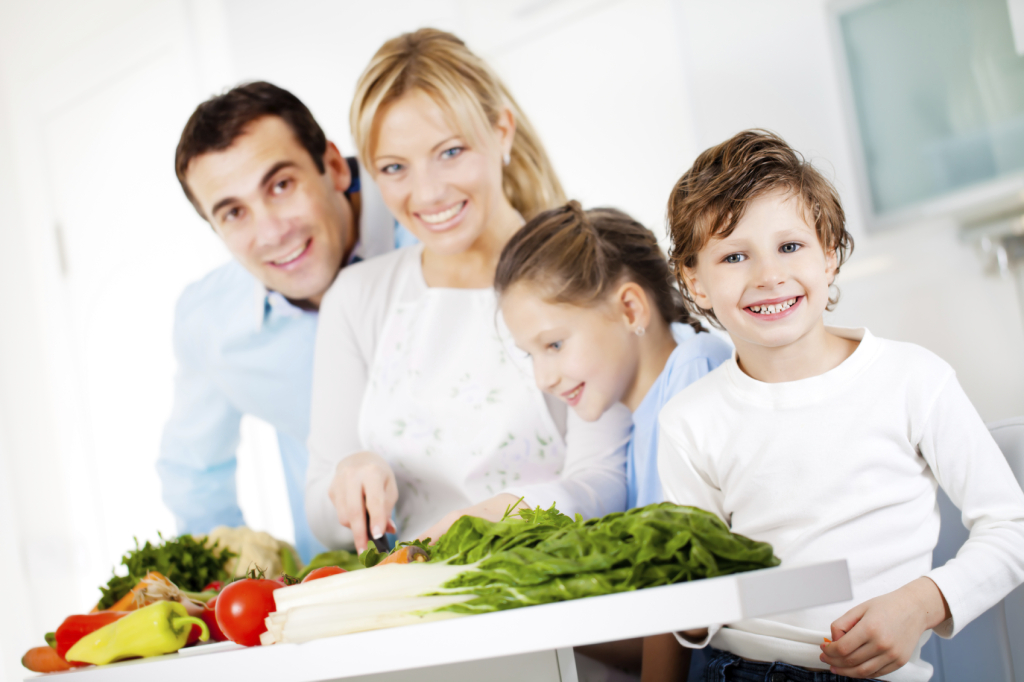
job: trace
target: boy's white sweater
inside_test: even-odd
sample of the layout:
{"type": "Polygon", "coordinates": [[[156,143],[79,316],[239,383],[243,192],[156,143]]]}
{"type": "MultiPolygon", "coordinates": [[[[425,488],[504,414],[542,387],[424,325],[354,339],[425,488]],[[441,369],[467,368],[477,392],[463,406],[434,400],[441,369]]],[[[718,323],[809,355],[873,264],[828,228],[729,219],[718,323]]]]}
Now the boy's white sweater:
{"type": "MultiPolygon", "coordinates": [[[[821,669],[819,644],[830,634],[830,624],[855,605],[898,588],[925,574],[941,588],[953,616],[934,630],[943,637],[950,637],[1024,581],[1024,495],[1004,458],[946,362],[917,345],[878,339],[865,330],[828,328],[834,334],[862,341],[845,362],[825,374],[798,381],[772,384],[756,381],[741,371],[734,357],[674,397],[660,414],[659,470],[667,499],[717,513],[735,532],[770,543],[785,566],[847,558],[852,578],[854,601],[711,628],[711,645],[749,659],[780,662],[821,669]],[[937,482],[959,508],[971,536],[955,558],[942,567],[932,569],[932,552],[938,536],[937,482]]],[[[881,679],[897,681],[928,681],[932,667],[920,658],[920,647],[931,633],[926,632],[909,664],[881,679]]]]}

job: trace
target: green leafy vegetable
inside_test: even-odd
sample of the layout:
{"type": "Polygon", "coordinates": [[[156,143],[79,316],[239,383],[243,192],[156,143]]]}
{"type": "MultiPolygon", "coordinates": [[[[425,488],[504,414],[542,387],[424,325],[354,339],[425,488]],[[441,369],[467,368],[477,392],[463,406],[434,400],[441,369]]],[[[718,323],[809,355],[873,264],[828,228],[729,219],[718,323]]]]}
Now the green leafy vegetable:
{"type": "MultiPolygon", "coordinates": [[[[452,617],[621,592],[775,566],[780,563],[769,545],[732,533],[718,517],[700,509],[662,503],[585,521],[567,517],[553,508],[516,511],[497,523],[469,516],[460,518],[429,550],[432,558],[424,563],[381,566],[351,575],[347,574],[279,590],[275,595],[277,611],[268,618],[264,643],[305,641],[315,638],[452,617]]],[[[360,557],[367,566],[373,566],[384,557],[371,550],[360,557]]]]}
{"type": "Polygon", "coordinates": [[[496,524],[468,515],[458,520],[437,544],[431,561],[444,561],[450,564],[476,564],[471,569],[446,582],[437,594],[472,594],[476,598],[442,608],[457,613],[477,613],[624,591],[722,575],[779,565],[770,545],[732,533],[718,517],[700,509],[660,503],[583,522],[579,517],[574,521],[554,510],[525,510],[496,524]]]}
{"type": "Polygon", "coordinates": [[[198,540],[187,534],[167,541],[159,533],[160,543],[155,546],[148,541],[141,547],[135,538],[135,548],[122,555],[121,564],[127,568],[127,575],[121,576],[114,574],[105,586],[100,587],[102,597],[97,605],[99,609],[109,608],[141,581],[149,571],[158,571],[184,591],[199,592],[207,585],[215,580],[226,581],[231,578],[224,569],[225,563],[236,555],[226,549],[220,549],[217,542],[208,547],[203,540],[198,540]]]}
{"type": "Polygon", "coordinates": [[[312,570],[327,566],[337,566],[342,568],[347,571],[352,571],[360,569],[364,567],[357,555],[351,552],[343,550],[336,550],[321,553],[315,556],[307,566],[300,572],[296,576],[300,581],[308,575],[312,570]]]}

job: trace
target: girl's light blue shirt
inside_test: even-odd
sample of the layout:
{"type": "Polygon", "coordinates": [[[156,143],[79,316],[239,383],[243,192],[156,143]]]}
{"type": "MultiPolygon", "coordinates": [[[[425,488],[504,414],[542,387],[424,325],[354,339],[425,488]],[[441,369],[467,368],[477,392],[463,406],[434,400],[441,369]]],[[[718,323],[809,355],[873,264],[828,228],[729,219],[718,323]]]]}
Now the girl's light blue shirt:
{"type": "Polygon", "coordinates": [[[665,366],[633,415],[633,430],[627,449],[628,509],[664,501],[657,465],[658,416],[663,406],[679,392],[717,367],[731,357],[733,349],[727,342],[709,333],[697,333],[688,325],[674,322],[670,327],[677,344],[665,366]]]}

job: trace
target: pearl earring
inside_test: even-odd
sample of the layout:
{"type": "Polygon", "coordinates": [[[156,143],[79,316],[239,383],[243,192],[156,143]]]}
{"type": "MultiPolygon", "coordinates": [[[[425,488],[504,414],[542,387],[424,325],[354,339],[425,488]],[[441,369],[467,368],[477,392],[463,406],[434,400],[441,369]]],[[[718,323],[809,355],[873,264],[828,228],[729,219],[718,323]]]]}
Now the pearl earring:
{"type": "Polygon", "coordinates": [[[641,337],[645,335],[645,328],[642,326],[635,328],[634,332],[636,336],[641,337]]]}
{"type": "Polygon", "coordinates": [[[505,166],[509,166],[511,162],[511,158],[510,153],[505,153],[503,157],[503,162],[505,166]]]}

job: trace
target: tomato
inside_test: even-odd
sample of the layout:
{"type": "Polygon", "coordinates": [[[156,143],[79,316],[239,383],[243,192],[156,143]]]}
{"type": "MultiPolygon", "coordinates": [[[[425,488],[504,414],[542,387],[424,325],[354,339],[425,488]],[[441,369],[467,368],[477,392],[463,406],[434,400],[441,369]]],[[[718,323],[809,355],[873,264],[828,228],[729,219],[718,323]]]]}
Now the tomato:
{"type": "Polygon", "coordinates": [[[248,578],[236,581],[226,586],[217,597],[215,608],[216,620],[220,629],[228,639],[244,646],[255,646],[260,644],[260,635],[267,630],[265,620],[268,615],[276,610],[273,592],[283,586],[274,580],[248,578]]]}
{"type": "Polygon", "coordinates": [[[206,592],[211,591],[218,592],[222,589],[223,585],[222,581],[216,580],[211,582],[202,589],[202,592],[206,592]]]}
{"type": "Polygon", "coordinates": [[[325,566],[313,570],[301,581],[304,583],[334,575],[345,573],[345,570],[336,566],[325,566]]]}
{"type": "Polygon", "coordinates": [[[217,597],[215,597],[207,602],[200,616],[207,625],[210,632],[210,639],[213,641],[228,641],[228,639],[221,630],[217,622],[215,609],[217,597]]]}

